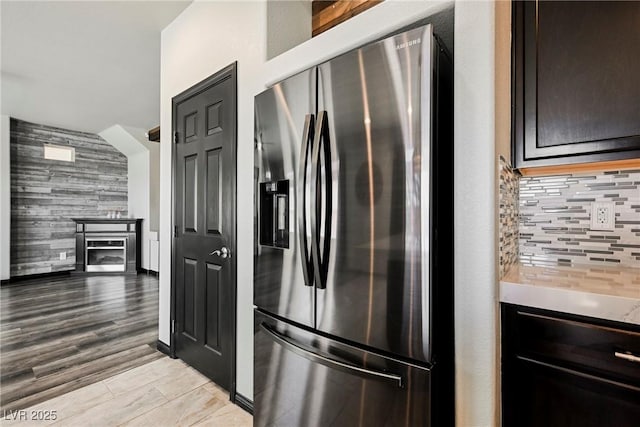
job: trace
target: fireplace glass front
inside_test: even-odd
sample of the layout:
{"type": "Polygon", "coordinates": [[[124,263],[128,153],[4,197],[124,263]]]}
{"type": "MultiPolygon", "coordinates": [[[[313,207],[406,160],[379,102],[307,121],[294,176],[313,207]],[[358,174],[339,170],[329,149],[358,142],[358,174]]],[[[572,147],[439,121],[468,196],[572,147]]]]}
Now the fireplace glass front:
{"type": "Polygon", "coordinates": [[[86,262],[85,271],[90,272],[122,272],[126,271],[126,238],[106,237],[86,237],[85,248],[86,248],[85,261],[86,262]]]}

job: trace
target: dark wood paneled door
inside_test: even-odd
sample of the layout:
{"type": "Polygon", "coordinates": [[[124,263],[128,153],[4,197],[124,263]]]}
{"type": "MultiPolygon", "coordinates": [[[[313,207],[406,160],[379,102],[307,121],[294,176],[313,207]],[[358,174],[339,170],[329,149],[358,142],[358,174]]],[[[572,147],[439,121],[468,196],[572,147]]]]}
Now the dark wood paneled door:
{"type": "Polygon", "coordinates": [[[236,217],[235,209],[236,195],[236,92],[235,63],[174,98],[173,103],[173,117],[175,137],[174,164],[174,321],[173,345],[176,356],[208,376],[217,384],[233,392],[235,351],[235,265],[234,261],[236,217]]]}

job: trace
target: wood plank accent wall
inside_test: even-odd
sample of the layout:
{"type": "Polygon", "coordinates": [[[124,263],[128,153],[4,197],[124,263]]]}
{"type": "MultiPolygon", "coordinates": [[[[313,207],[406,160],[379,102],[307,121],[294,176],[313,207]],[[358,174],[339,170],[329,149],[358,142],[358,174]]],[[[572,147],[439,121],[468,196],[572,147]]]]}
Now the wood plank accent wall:
{"type": "Polygon", "coordinates": [[[11,277],[75,269],[75,225],[71,217],[107,217],[108,211],[121,211],[122,216],[127,216],[128,192],[127,171],[127,158],[97,135],[31,123],[11,118],[10,135],[11,165],[11,277]],[[43,147],[45,143],[75,147],[75,162],[44,160],[43,147]],[[67,252],[67,260],[60,260],[59,252],[67,252]]]}
{"type": "Polygon", "coordinates": [[[329,1],[323,0],[313,0],[312,5],[312,36],[314,37],[323,32],[374,6],[382,2],[384,0],[333,0],[329,1]]]}

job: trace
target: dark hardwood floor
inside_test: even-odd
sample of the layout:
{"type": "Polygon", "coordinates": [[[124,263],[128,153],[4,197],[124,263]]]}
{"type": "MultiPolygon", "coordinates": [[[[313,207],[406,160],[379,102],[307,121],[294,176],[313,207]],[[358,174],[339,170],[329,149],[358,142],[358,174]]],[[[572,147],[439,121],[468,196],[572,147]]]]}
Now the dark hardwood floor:
{"type": "Polygon", "coordinates": [[[141,274],[136,276],[121,276],[117,275],[89,276],[73,275],[29,280],[0,288],[0,408],[4,410],[22,409],[159,358],[164,356],[156,348],[158,325],[158,278],[141,274]]]}

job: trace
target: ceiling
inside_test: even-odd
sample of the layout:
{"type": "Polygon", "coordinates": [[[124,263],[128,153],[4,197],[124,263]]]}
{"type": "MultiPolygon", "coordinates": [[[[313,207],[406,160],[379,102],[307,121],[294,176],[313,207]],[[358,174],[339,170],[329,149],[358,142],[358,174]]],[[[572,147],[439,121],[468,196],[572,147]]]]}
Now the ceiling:
{"type": "Polygon", "coordinates": [[[147,129],[157,126],[160,120],[160,32],[190,4],[190,0],[174,1],[10,1],[1,0],[0,4],[1,24],[1,106],[2,114],[32,122],[75,130],[97,133],[113,125],[119,125],[147,129]]]}

